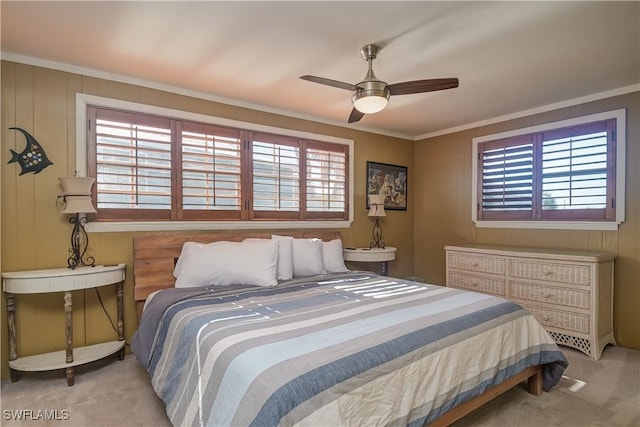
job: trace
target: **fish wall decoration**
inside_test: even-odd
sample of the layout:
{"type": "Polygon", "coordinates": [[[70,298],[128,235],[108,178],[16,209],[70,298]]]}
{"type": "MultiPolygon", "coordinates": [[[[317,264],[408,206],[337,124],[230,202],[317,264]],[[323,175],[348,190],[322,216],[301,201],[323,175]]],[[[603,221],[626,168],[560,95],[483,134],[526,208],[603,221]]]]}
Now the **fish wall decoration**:
{"type": "Polygon", "coordinates": [[[54,164],[48,158],[41,144],[30,134],[24,129],[16,127],[11,127],[10,130],[16,130],[24,134],[27,143],[25,148],[20,154],[10,149],[12,157],[7,164],[16,162],[20,165],[21,169],[20,175],[30,172],[36,174],[40,172],[48,166],[54,164]]]}

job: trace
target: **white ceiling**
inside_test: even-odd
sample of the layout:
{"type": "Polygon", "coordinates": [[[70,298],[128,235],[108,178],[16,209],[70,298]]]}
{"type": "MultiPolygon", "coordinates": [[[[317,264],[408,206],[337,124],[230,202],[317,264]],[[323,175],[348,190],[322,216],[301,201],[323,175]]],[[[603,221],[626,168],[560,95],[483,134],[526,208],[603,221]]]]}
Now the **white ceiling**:
{"type": "Polygon", "coordinates": [[[554,104],[640,90],[640,2],[435,2],[415,1],[259,2],[167,1],[101,2],[91,1],[53,2],[15,2],[1,1],[1,58],[102,76],[191,94],[253,108],[388,134],[416,138],[554,104]],[[352,107],[349,91],[300,80],[299,75],[310,74],[356,84],[364,78],[367,66],[359,51],[362,46],[375,42],[384,48],[373,65],[378,78],[389,83],[430,78],[459,77],[460,88],[421,94],[392,96],[387,108],[352,125],[345,124],[352,107]]]}

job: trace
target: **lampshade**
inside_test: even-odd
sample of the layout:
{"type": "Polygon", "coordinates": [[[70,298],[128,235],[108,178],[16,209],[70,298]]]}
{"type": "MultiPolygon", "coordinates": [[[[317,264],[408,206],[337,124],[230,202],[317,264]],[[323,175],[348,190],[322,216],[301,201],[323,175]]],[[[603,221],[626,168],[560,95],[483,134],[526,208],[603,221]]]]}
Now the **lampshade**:
{"type": "Polygon", "coordinates": [[[388,102],[387,98],[383,96],[373,95],[368,95],[370,96],[354,97],[356,98],[353,102],[356,109],[361,112],[367,114],[377,113],[385,108],[388,102]]]}
{"type": "Polygon", "coordinates": [[[369,201],[370,210],[367,216],[374,217],[382,217],[386,215],[384,208],[384,204],[385,196],[379,194],[375,195],[368,195],[369,201]]]}
{"type": "Polygon", "coordinates": [[[60,213],[65,214],[88,213],[95,213],[97,212],[92,204],[91,197],[86,195],[64,195],[63,198],[63,207],[60,213]]]}
{"type": "Polygon", "coordinates": [[[63,195],[91,195],[91,191],[93,183],[95,182],[95,178],[89,177],[62,177],[58,178],[59,182],[63,189],[63,195]]]}
{"type": "Polygon", "coordinates": [[[58,178],[59,182],[63,189],[63,193],[61,197],[63,198],[63,209],[59,212],[65,214],[88,213],[97,213],[91,201],[91,189],[96,178],[88,177],[81,177],[75,176],[73,177],[62,177],[58,178]]]}

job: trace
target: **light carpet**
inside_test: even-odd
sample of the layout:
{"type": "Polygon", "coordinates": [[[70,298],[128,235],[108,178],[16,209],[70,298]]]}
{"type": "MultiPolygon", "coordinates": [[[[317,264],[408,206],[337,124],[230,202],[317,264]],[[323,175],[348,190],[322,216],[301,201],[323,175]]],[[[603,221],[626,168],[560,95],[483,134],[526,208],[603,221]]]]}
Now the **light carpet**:
{"type": "MultiPolygon", "coordinates": [[[[112,358],[76,368],[75,384],[72,388],[66,385],[64,371],[24,373],[18,382],[2,381],[0,394],[2,414],[0,421],[1,426],[49,426],[82,427],[97,426],[120,427],[145,426],[162,427],[171,425],[165,413],[164,406],[154,393],[145,370],[133,355],[129,355],[122,361],[112,358]],[[20,414],[28,420],[16,420],[20,414]]],[[[527,393],[522,386],[515,387],[454,424],[455,427],[478,426],[545,427],[551,426],[600,427],[640,427],[640,351],[608,346],[598,362],[579,352],[561,346],[570,363],[560,383],[549,392],[536,397],[527,393]]]]}

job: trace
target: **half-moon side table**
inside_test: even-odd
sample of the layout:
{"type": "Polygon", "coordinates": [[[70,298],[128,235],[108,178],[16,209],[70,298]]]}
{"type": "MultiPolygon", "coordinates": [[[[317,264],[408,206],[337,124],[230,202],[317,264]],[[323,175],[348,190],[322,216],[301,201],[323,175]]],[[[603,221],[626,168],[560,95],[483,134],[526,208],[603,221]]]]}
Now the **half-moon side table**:
{"type": "Polygon", "coordinates": [[[388,271],[388,262],[394,260],[396,256],[396,247],[387,247],[385,248],[347,248],[343,249],[343,257],[345,261],[358,262],[381,262],[381,274],[386,276],[388,271]]]}
{"type": "Polygon", "coordinates": [[[121,361],[124,357],[124,331],[123,284],[125,277],[125,263],[107,266],[81,267],[74,270],[66,268],[12,272],[2,273],[3,288],[6,294],[9,335],[9,362],[12,383],[19,379],[19,371],[44,371],[66,368],[66,379],[69,386],[74,385],[74,367],[103,358],[118,352],[121,361]],[[17,357],[15,314],[15,294],[32,294],[64,292],[65,328],[66,346],[65,350],[23,357],[17,357]],[[117,320],[118,340],[73,348],[72,311],[72,291],[95,288],[113,284],[117,285],[117,320]]]}

